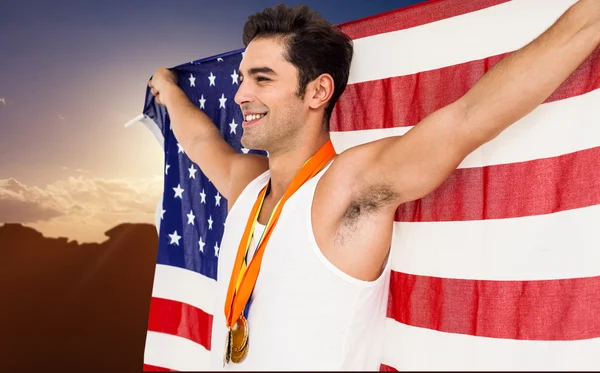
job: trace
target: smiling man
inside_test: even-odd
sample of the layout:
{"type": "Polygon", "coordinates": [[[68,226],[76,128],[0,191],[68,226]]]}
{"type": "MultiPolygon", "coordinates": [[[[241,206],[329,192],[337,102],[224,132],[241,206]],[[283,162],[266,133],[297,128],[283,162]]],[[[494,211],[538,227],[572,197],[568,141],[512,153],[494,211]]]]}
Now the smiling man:
{"type": "Polygon", "coordinates": [[[309,370],[378,370],[381,358],[389,278],[389,251],[392,237],[394,213],[400,204],[424,197],[438,187],[470,153],[541,104],[600,44],[600,0],[580,0],[540,37],[501,61],[461,98],[429,116],[403,136],[375,141],[335,154],[329,137],[328,124],[334,106],[346,86],[353,52],[352,40],[306,7],[279,6],[249,17],[242,37],[247,48],[239,69],[241,84],[235,98],[244,115],[242,144],[247,148],[269,151],[269,157],[238,153],[226,143],[212,121],[179,90],[174,73],[163,67],[157,70],[149,84],[158,102],[166,105],[177,140],[228,201],[230,209],[221,246],[217,284],[218,290],[211,342],[213,368],[309,370]]]}

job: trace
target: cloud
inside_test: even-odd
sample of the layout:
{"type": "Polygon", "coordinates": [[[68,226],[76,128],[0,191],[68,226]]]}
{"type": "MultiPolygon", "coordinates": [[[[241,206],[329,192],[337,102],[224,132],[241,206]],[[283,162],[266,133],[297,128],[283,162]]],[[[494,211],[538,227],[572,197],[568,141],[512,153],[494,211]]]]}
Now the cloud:
{"type": "Polygon", "coordinates": [[[5,222],[33,223],[42,220],[48,220],[62,215],[60,211],[51,208],[47,208],[37,203],[24,200],[14,199],[0,199],[0,221],[5,222]]]}
{"type": "Polygon", "coordinates": [[[51,203],[48,203],[48,196],[41,190],[37,188],[28,188],[16,180],[12,179],[0,180],[0,222],[9,222],[30,223],[54,218],[64,214],[51,203]]]}
{"type": "Polygon", "coordinates": [[[153,178],[141,179],[108,179],[79,176],[57,181],[43,188],[27,186],[14,179],[0,180],[0,222],[16,222],[30,225],[50,236],[61,236],[82,241],[101,241],[105,239],[104,232],[120,222],[138,222],[153,223],[156,206],[162,191],[162,175],[153,178]]]}
{"type": "Polygon", "coordinates": [[[0,104],[6,105],[6,98],[2,97],[0,97],[0,104]]]}

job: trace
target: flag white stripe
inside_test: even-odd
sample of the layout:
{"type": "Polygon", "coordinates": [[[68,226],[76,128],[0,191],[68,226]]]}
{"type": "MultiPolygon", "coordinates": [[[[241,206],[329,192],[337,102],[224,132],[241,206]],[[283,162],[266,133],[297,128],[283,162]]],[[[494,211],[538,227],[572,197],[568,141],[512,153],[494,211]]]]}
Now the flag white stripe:
{"type": "Polygon", "coordinates": [[[216,288],[216,281],[192,271],[165,265],[157,264],[155,274],[152,296],[188,304],[201,309],[207,313],[212,314],[214,303],[214,299],[216,288]]]}
{"type": "MultiPolygon", "coordinates": [[[[543,215],[506,219],[452,222],[420,222],[416,223],[394,222],[392,269],[399,272],[437,277],[487,280],[540,280],[600,276],[600,238],[595,231],[595,222],[600,221],[600,205],[543,215]],[[579,232],[575,236],[566,235],[565,232],[579,232]],[[449,246],[448,242],[460,242],[460,245],[449,246]]],[[[153,296],[190,304],[208,313],[213,309],[215,282],[193,272],[158,264],[156,272],[153,296]]]]}
{"type": "Polygon", "coordinates": [[[371,36],[354,40],[355,50],[349,78],[349,84],[411,74],[441,68],[484,58],[516,50],[534,39],[552,24],[575,0],[515,0],[478,11],[403,30],[371,36]]]}
{"type": "MultiPolygon", "coordinates": [[[[480,167],[526,161],[557,156],[600,146],[600,108],[600,88],[585,94],[544,104],[501,133],[498,137],[480,147],[464,159],[458,168],[480,167]]],[[[403,135],[413,126],[384,129],[337,132],[331,132],[331,138],[337,153],[357,145],[387,137],[403,135]]]]}
{"type": "Polygon", "coordinates": [[[600,364],[600,338],[571,341],[542,341],[499,339],[440,332],[433,330],[405,325],[388,318],[386,324],[385,344],[383,364],[393,367],[401,371],[420,370],[463,370],[467,371],[478,370],[492,370],[496,371],[509,370],[584,370],[597,369],[600,364]]]}
{"type": "Polygon", "coordinates": [[[149,331],[147,333],[144,357],[144,364],[181,371],[192,371],[207,370],[210,366],[210,351],[207,351],[203,346],[185,338],[167,334],[149,331]]]}
{"type": "Polygon", "coordinates": [[[450,278],[489,280],[541,280],[600,276],[600,236],[598,232],[600,217],[600,205],[542,215],[505,219],[473,221],[441,222],[395,223],[392,246],[392,270],[411,274],[450,278]]]}

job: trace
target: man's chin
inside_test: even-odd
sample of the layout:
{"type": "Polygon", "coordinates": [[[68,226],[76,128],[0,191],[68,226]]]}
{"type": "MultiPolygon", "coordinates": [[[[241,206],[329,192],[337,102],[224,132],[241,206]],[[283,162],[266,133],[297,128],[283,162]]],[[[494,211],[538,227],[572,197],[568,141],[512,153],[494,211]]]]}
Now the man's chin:
{"type": "Polygon", "coordinates": [[[244,134],[241,138],[241,143],[244,148],[249,149],[263,151],[267,151],[265,144],[264,144],[259,141],[253,141],[254,139],[244,134]]]}

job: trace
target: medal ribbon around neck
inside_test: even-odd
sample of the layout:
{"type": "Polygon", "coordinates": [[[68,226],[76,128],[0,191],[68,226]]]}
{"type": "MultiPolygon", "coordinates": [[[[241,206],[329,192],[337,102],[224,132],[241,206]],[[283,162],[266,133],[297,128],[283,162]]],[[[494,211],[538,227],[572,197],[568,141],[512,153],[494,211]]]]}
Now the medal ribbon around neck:
{"type": "Polygon", "coordinates": [[[312,157],[308,159],[298,172],[273,210],[250,264],[246,265],[246,256],[252,234],[266,195],[270,182],[260,192],[252,209],[243,235],[240,242],[229,285],[224,309],[227,327],[230,328],[241,316],[253,290],[259,273],[265,247],[277,222],[284,204],[290,196],[294,193],[307,181],[322,170],[336,154],[332,143],[329,139],[312,157]]]}

